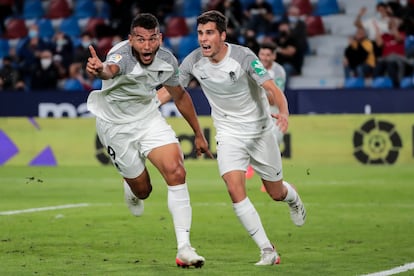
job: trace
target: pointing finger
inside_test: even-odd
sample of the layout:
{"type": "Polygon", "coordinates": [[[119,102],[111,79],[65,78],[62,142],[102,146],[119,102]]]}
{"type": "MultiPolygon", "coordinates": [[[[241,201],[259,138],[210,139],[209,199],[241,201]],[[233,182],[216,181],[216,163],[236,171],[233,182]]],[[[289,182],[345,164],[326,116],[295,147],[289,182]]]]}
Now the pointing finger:
{"type": "Polygon", "coordinates": [[[98,57],[94,48],[92,45],[89,45],[89,48],[92,58],[98,58],[98,57]]]}

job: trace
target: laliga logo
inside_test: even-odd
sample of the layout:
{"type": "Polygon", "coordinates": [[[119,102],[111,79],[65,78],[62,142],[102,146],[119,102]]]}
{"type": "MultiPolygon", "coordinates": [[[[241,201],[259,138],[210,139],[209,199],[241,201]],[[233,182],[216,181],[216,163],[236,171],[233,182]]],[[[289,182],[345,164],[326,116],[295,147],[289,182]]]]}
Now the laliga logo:
{"type": "Polygon", "coordinates": [[[363,124],[360,129],[355,131],[353,136],[354,154],[357,160],[364,164],[394,164],[398,157],[400,148],[402,147],[402,141],[393,124],[385,121],[371,119],[363,124]]]}

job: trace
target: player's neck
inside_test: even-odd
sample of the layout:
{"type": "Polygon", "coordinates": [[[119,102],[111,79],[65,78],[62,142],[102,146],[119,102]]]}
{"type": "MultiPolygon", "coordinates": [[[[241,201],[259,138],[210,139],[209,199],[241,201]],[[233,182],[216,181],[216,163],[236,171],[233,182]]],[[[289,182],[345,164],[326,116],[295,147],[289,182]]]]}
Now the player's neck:
{"type": "Polygon", "coordinates": [[[220,47],[220,49],[217,54],[209,58],[210,62],[215,64],[219,63],[224,59],[227,54],[228,49],[228,45],[226,43],[222,43],[224,44],[220,47]]]}

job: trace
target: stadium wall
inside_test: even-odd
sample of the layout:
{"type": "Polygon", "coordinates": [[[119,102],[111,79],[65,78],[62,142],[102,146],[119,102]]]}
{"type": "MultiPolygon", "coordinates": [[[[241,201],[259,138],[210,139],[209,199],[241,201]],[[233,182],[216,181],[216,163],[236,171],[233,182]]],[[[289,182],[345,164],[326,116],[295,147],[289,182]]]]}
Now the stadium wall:
{"type": "MultiPolygon", "coordinates": [[[[285,137],[285,142],[282,148],[284,158],[291,160],[295,163],[311,164],[361,164],[361,166],[382,165],[414,164],[414,114],[382,114],[372,115],[350,114],[344,115],[337,114],[333,115],[291,115],[289,132],[285,137]]],[[[108,156],[96,136],[95,129],[95,120],[91,118],[79,118],[75,119],[67,118],[8,117],[0,119],[0,166],[63,166],[82,165],[101,166],[110,164],[108,156]]],[[[186,159],[195,159],[193,144],[194,135],[184,119],[177,117],[167,119],[176,132],[180,140],[186,159]]],[[[214,137],[215,133],[210,116],[200,116],[200,122],[214,154],[216,150],[214,137]]]]}
{"type": "MultiPolygon", "coordinates": [[[[335,90],[290,90],[286,91],[291,114],[369,114],[396,113],[414,113],[414,90],[406,89],[391,90],[365,89],[353,90],[355,89],[337,89],[335,90]]],[[[51,91],[47,92],[33,92],[29,93],[21,92],[0,92],[0,117],[14,117],[19,116],[42,117],[53,117],[57,118],[62,117],[89,117],[91,116],[86,107],[87,92],[76,92],[51,91]]],[[[192,89],[190,92],[199,115],[210,115],[210,106],[200,89],[192,89]]],[[[167,117],[177,115],[178,113],[173,103],[162,106],[162,113],[167,117]]]]}

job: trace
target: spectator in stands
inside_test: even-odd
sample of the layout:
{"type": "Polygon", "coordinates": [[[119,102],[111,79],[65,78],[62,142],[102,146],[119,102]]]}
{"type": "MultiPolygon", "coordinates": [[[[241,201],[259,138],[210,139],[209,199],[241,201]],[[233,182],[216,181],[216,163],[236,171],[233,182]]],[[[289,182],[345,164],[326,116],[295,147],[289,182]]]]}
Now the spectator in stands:
{"type": "Polygon", "coordinates": [[[51,90],[57,90],[58,86],[59,75],[59,71],[57,67],[53,64],[53,54],[51,50],[42,50],[35,64],[31,66],[30,75],[30,90],[35,91],[44,90],[42,91],[51,90]]]}
{"type": "Polygon", "coordinates": [[[377,27],[381,34],[389,31],[388,27],[391,16],[392,11],[391,10],[386,3],[382,2],[378,2],[376,6],[376,15],[372,17],[367,18],[363,20],[364,15],[367,13],[367,7],[362,7],[356,17],[354,24],[357,27],[361,27],[365,29],[367,36],[370,40],[375,41],[376,39],[377,27]]]}
{"type": "MultiPolygon", "coordinates": [[[[18,64],[21,71],[24,76],[29,76],[30,72],[27,71],[34,65],[39,57],[41,52],[44,50],[53,48],[51,44],[45,40],[39,37],[39,32],[37,24],[33,23],[29,28],[28,36],[20,41],[16,48],[17,58],[18,56],[18,64]]],[[[25,82],[31,81],[25,77],[25,82]]]]}
{"type": "Polygon", "coordinates": [[[4,1],[0,1],[0,34],[4,33],[5,29],[6,29],[4,23],[5,23],[5,19],[13,14],[13,12],[14,0],[2,0],[4,1]]]}
{"type": "Polygon", "coordinates": [[[59,31],[57,32],[56,32],[53,38],[53,49],[54,55],[58,55],[61,59],[60,60],[62,65],[66,68],[68,68],[71,63],[73,62],[74,54],[74,46],[72,41],[70,37],[64,33],[59,31]]]}
{"type": "Polygon", "coordinates": [[[1,68],[0,69],[0,90],[7,91],[22,91],[25,89],[25,85],[20,72],[15,64],[13,64],[13,60],[11,56],[7,56],[3,58],[3,64],[1,68]]]}
{"type": "Polygon", "coordinates": [[[246,19],[246,29],[252,31],[257,35],[269,35],[272,31],[274,17],[271,4],[264,0],[255,0],[253,3],[249,4],[244,12],[246,19]]]}
{"type": "MultiPolygon", "coordinates": [[[[288,6],[287,11],[285,16],[283,16],[281,21],[285,21],[288,22],[290,27],[292,36],[297,40],[299,47],[300,51],[303,53],[307,53],[309,48],[307,36],[307,28],[306,23],[302,19],[300,15],[300,9],[295,5],[292,4],[288,6]]],[[[274,27],[277,28],[277,26],[274,27]]]]}
{"type": "Polygon", "coordinates": [[[218,0],[216,1],[210,1],[207,6],[207,10],[216,10],[220,11],[224,15],[225,15],[228,21],[227,30],[227,35],[226,42],[232,43],[239,44],[238,38],[241,34],[241,30],[244,24],[244,13],[242,5],[240,0],[218,0]]]}
{"type": "Polygon", "coordinates": [[[376,60],[375,55],[375,51],[374,46],[372,41],[367,38],[364,28],[358,27],[354,36],[350,37],[348,46],[345,48],[343,61],[344,65],[345,78],[355,77],[359,77],[363,78],[372,77],[375,65],[376,60]]]}
{"type": "Polygon", "coordinates": [[[374,77],[383,76],[387,75],[392,79],[393,85],[397,89],[399,86],[400,80],[405,76],[412,71],[412,66],[407,58],[405,54],[405,34],[400,27],[401,20],[397,18],[392,18],[389,22],[389,31],[385,33],[381,33],[380,27],[377,25],[377,44],[382,50],[382,55],[377,60],[377,64],[374,71],[374,77]]]}
{"type": "MultiPolygon", "coordinates": [[[[92,45],[95,49],[99,49],[94,41],[92,34],[88,32],[84,32],[81,34],[80,41],[80,45],[79,45],[74,49],[74,53],[73,62],[78,62],[82,64],[82,67],[85,67],[88,59],[90,57],[89,46],[90,45],[92,45]]],[[[97,53],[100,58],[102,58],[102,54],[98,52],[99,53],[97,53]]]]}
{"type": "Polygon", "coordinates": [[[250,49],[257,55],[260,47],[260,45],[256,38],[255,32],[252,30],[246,30],[244,37],[244,40],[243,45],[249,48],[250,49]]]}
{"type": "Polygon", "coordinates": [[[290,28],[289,23],[284,21],[279,24],[278,29],[278,35],[275,41],[278,46],[276,50],[277,52],[277,57],[276,61],[283,66],[286,72],[287,76],[287,87],[289,82],[289,78],[292,76],[300,75],[301,73],[303,62],[304,57],[304,53],[300,51],[299,45],[296,39],[292,36],[290,28]]]}
{"type": "Polygon", "coordinates": [[[90,91],[92,88],[92,84],[90,79],[85,77],[84,71],[80,63],[73,63],[69,68],[69,79],[76,80],[82,85],[82,90],[85,91],[90,91]]]}

